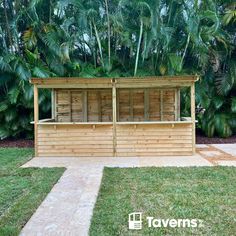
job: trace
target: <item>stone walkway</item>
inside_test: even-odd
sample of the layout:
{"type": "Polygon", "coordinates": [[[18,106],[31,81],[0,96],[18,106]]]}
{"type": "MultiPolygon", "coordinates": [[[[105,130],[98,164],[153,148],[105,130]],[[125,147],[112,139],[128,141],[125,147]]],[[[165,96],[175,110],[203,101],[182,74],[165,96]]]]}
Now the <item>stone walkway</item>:
{"type": "Polygon", "coordinates": [[[25,236],[87,236],[93,209],[99,189],[104,166],[113,167],[121,167],[170,166],[177,166],[181,167],[194,166],[232,165],[236,166],[236,144],[220,145],[198,145],[197,152],[194,156],[155,157],[129,158],[103,158],[105,157],[92,158],[34,158],[22,167],[66,167],[67,169],[63,175],[39,207],[23,229],[20,235],[25,236]]]}
{"type": "Polygon", "coordinates": [[[198,145],[197,152],[199,154],[204,158],[215,166],[217,165],[228,166],[236,166],[236,144],[215,144],[211,145],[198,145]]]}

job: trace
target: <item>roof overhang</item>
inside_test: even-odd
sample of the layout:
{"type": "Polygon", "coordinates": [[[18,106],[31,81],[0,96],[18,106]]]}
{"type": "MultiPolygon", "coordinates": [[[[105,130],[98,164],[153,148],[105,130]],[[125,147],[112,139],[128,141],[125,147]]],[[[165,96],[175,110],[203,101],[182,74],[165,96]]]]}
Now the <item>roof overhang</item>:
{"type": "Polygon", "coordinates": [[[132,77],[110,78],[88,78],[62,77],[58,78],[54,77],[50,78],[32,78],[29,82],[35,85],[39,88],[112,88],[112,84],[115,83],[117,88],[137,88],[168,87],[185,87],[190,86],[199,79],[199,76],[191,76],[160,76],[138,77],[132,77]]]}

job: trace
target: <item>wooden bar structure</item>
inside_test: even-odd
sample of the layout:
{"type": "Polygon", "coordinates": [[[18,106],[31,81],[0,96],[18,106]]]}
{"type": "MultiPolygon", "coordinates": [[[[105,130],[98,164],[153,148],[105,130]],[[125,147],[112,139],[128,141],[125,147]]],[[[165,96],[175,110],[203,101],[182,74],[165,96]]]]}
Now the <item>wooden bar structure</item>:
{"type": "Polygon", "coordinates": [[[195,94],[194,83],[198,80],[198,76],[171,76],[165,77],[160,77],[94,78],[32,78],[31,82],[34,86],[34,117],[35,141],[35,156],[44,157],[85,157],[92,156],[96,157],[100,156],[109,157],[156,156],[193,155],[195,152],[195,94]],[[38,89],[51,89],[52,93],[52,105],[51,118],[39,121],[38,95],[38,89]],[[180,112],[180,88],[189,86],[191,98],[191,117],[181,117],[180,112]]]}

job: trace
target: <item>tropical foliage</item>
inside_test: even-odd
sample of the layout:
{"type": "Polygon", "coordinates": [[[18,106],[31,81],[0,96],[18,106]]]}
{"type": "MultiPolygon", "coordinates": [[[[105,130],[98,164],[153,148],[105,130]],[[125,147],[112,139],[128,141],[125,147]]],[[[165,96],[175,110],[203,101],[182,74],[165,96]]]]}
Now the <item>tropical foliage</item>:
{"type": "MultiPolygon", "coordinates": [[[[235,31],[236,19],[235,0],[214,1],[188,0],[79,0],[0,0],[0,138],[23,135],[27,136],[32,135],[32,128],[28,122],[33,119],[32,112],[32,103],[33,93],[28,81],[30,77],[79,76],[83,77],[106,76],[127,76],[193,74],[200,74],[202,79],[197,85],[197,105],[206,109],[204,114],[199,115],[199,126],[209,136],[218,135],[224,137],[230,136],[236,128],[236,53],[235,49],[236,35],[235,31]]],[[[50,113],[49,95],[48,91],[44,91],[40,96],[41,115],[50,113]]],[[[182,113],[188,113],[189,103],[185,102],[182,113]]],[[[189,101],[189,93],[183,93],[185,101],[189,101]]]]}

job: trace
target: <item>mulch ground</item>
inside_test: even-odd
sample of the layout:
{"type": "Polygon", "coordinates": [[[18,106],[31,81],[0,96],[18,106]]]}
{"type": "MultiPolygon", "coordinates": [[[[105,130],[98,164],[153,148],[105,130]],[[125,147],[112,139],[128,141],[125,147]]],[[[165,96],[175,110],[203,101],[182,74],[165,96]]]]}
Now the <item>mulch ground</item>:
{"type": "Polygon", "coordinates": [[[209,138],[205,136],[204,135],[201,131],[197,129],[196,134],[196,143],[199,144],[223,144],[232,143],[236,143],[236,134],[235,134],[232,136],[228,138],[221,138],[217,137],[209,138]]]}
{"type": "Polygon", "coordinates": [[[218,137],[210,138],[199,135],[197,135],[196,138],[196,143],[199,144],[219,144],[236,143],[236,135],[232,136],[228,138],[216,138],[218,137]]]}
{"type": "Polygon", "coordinates": [[[30,147],[34,147],[34,141],[32,140],[19,139],[15,140],[7,139],[3,139],[5,140],[0,140],[0,147],[17,147],[21,148],[30,147]]]}
{"type": "MultiPolygon", "coordinates": [[[[196,139],[196,143],[199,144],[217,144],[232,143],[236,143],[236,135],[234,135],[228,138],[216,138],[218,137],[210,138],[206,137],[202,134],[201,133],[197,133],[196,139]]],[[[0,140],[0,147],[17,147],[21,148],[28,147],[34,147],[34,141],[32,140],[19,139],[15,140],[10,139],[6,139],[4,140],[0,140]]]]}

